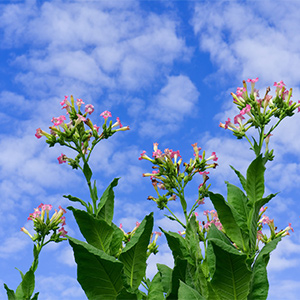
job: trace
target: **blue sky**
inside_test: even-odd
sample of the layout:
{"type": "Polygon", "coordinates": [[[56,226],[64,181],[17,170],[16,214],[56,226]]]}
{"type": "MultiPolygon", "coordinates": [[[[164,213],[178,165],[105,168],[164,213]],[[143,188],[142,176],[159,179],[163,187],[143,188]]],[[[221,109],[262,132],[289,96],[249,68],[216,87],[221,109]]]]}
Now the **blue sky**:
{"type": "MultiPolygon", "coordinates": [[[[114,118],[119,117],[124,125],[129,125],[131,130],[117,134],[110,139],[102,142],[93,154],[92,165],[100,191],[105,188],[114,177],[121,177],[116,193],[115,224],[122,223],[127,232],[149,212],[155,211],[156,226],[176,231],[180,228],[164,219],[163,215],[147,197],[154,194],[150,180],[141,175],[151,170],[151,165],[137,159],[144,149],[151,154],[153,142],[158,142],[160,147],[179,150],[184,160],[188,161],[192,154],[191,144],[196,142],[209,153],[216,150],[219,166],[209,174],[213,192],[226,193],[224,181],[237,182],[229,164],[244,173],[253,157],[246,142],[237,140],[227,131],[221,129],[218,125],[236,114],[230,94],[248,78],[260,77],[256,86],[264,93],[266,87],[282,79],[293,91],[293,101],[300,99],[300,52],[299,17],[300,5],[298,1],[102,1],[11,1],[0,3],[0,101],[1,105],[0,118],[0,189],[1,193],[0,210],[0,285],[4,282],[11,288],[15,289],[20,280],[17,268],[27,271],[32,261],[32,242],[20,229],[23,225],[29,230],[33,230],[26,217],[42,202],[65,207],[71,204],[61,195],[68,194],[84,198],[89,193],[80,173],[72,171],[68,165],[58,165],[57,158],[62,152],[73,155],[57,146],[49,149],[43,139],[37,140],[34,135],[37,127],[48,129],[52,118],[62,114],[59,103],[67,95],[72,95],[96,106],[93,117],[101,122],[100,112],[110,110],[114,118]]],[[[299,203],[300,159],[299,114],[283,122],[271,139],[270,146],[275,150],[275,160],[269,164],[266,176],[267,193],[281,192],[269,205],[268,214],[279,228],[285,228],[290,221],[296,232],[283,240],[271,257],[269,268],[270,290],[268,299],[297,299],[300,292],[299,256],[300,248],[299,203]]],[[[40,292],[40,300],[69,299],[86,299],[76,279],[76,268],[68,242],[48,246],[42,251],[39,267],[36,274],[36,291],[40,292]]],[[[153,277],[156,262],[173,264],[164,240],[161,238],[160,253],[150,259],[148,275],[153,277]]],[[[71,213],[67,212],[66,228],[70,235],[80,239],[80,235],[71,213]]],[[[187,195],[192,202],[197,196],[197,186],[201,180],[200,175],[187,195]]],[[[208,199],[202,210],[213,208],[208,199]]],[[[179,204],[174,201],[173,210],[179,212],[179,204]]],[[[5,298],[4,289],[0,288],[0,299],[5,298]]]]}

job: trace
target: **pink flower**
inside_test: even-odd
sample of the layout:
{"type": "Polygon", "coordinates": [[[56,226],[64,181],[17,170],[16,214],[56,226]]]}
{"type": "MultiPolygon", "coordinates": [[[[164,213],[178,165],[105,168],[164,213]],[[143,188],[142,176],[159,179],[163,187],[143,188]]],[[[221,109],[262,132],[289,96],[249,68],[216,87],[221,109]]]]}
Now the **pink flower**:
{"type": "MultiPolygon", "coordinates": [[[[202,198],[199,200],[197,198],[198,204],[199,205],[205,204],[204,200],[206,199],[202,198]]],[[[202,185],[203,185],[203,184],[202,183],[202,185]]]]}
{"type": "Polygon", "coordinates": [[[66,104],[70,102],[67,100],[68,96],[65,96],[65,99],[61,102],[60,103],[61,107],[62,106],[66,104]]]}
{"type": "Polygon", "coordinates": [[[271,221],[268,216],[267,216],[264,214],[261,219],[260,222],[264,224],[269,224],[271,221]]]}
{"type": "Polygon", "coordinates": [[[246,92],[246,88],[244,87],[238,87],[236,93],[237,96],[239,97],[243,97],[245,92],[246,92]]]}
{"type": "Polygon", "coordinates": [[[64,217],[61,217],[61,221],[63,227],[64,226],[67,224],[65,223],[66,217],[62,216],[64,217]]]}
{"type": "Polygon", "coordinates": [[[42,137],[42,132],[44,132],[40,129],[42,128],[38,128],[37,130],[36,128],[36,132],[35,136],[39,139],[42,137]]]}
{"type": "Polygon", "coordinates": [[[76,103],[79,108],[82,104],[85,104],[82,99],[77,99],[76,103]]]}
{"type": "Polygon", "coordinates": [[[86,118],[79,114],[77,114],[78,119],[75,121],[79,121],[77,120],[84,122],[86,121],[86,118]]]}
{"type": "Polygon", "coordinates": [[[146,151],[144,150],[141,154],[139,158],[137,159],[142,160],[145,156],[146,151]]]}
{"type": "Polygon", "coordinates": [[[256,83],[257,82],[259,78],[258,77],[255,79],[247,79],[247,82],[256,83]]]}
{"type": "Polygon", "coordinates": [[[234,124],[241,124],[241,122],[244,118],[245,119],[241,113],[237,115],[234,117],[234,124]]]}
{"type": "Polygon", "coordinates": [[[289,223],[289,227],[292,232],[294,232],[294,230],[291,225],[291,223],[289,223]]]}
{"type": "Polygon", "coordinates": [[[45,210],[48,211],[46,210],[50,211],[52,209],[52,205],[48,204],[43,204],[42,203],[41,208],[44,212],[45,210]]]}
{"type": "Polygon", "coordinates": [[[66,154],[65,156],[62,152],[61,156],[60,156],[57,158],[59,162],[59,164],[66,163],[67,159],[66,154]]]}
{"type": "Polygon", "coordinates": [[[51,121],[52,123],[53,121],[54,126],[58,126],[64,122],[65,119],[66,121],[66,118],[63,114],[62,116],[55,118],[54,116],[51,121]]]}
{"type": "Polygon", "coordinates": [[[67,233],[67,230],[66,232],[63,226],[62,228],[57,231],[59,231],[61,236],[65,237],[67,233]]]}
{"type": "Polygon", "coordinates": [[[123,227],[122,223],[120,223],[119,228],[122,229],[123,227]]]}
{"type": "Polygon", "coordinates": [[[206,171],[201,172],[200,170],[199,174],[202,175],[208,175],[209,173],[210,172],[206,171]]]}
{"type": "Polygon", "coordinates": [[[123,126],[121,123],[120,119],[118,118],[120,117],[115,118],[117,119],[117,122],[120,128],[124,127],[123,126]]]}
{"type": "Polygon", "coordinates": [[[284,83],[282,80],[278,82],[274,82],[274,86],[280,89],[282,89],[282,87],[286,85],[284,83]]]}
{"type": "Polygon", "coordinates": [[[159,236],[163,235],[162,234],[161,232],[154,231],[154,235],[155,234],[159,236]]]}
{"type": "Polygon", "coordinates": [[[194,213],[196,217],[200,215],[196,212],[194,213]]]}
{"type": "Polygon", "coordinates": [[[251,107],[248,103],[246,106],[246,107],[243,108],[240,112],[240,114],[244,115],[245,114],[250,112],[251,111],[251,107]]]}
{"type": "Polygon", "coordinates": [[[99,130],[99,128],[101,127],[99,127],[95,124],[94,123],[93,127],[97,132],[98,134],[99,130]]]}
{"type": "Polygon", "coordinates": [[[218,160],[218,157],[217,157],[215,152],[212,152],[212,155],[208,158],[205,160],[207,161],[211,160],[216,161],[218,160]]]}
{"type": "Polygon", "coordinates": [[[89,114],[93,113],[94,111],[94,106],[91,104],[87,104],[85,107],[85,112],[89,114]]]}
{"type": "Polygon", "coordinates": [[[106,110],[106,111],[103,112],[99,115],[101,116],[105,119],[107,119],[107,118],[112,116],[111,113],[112,112],[110,112],[106,110]]]}

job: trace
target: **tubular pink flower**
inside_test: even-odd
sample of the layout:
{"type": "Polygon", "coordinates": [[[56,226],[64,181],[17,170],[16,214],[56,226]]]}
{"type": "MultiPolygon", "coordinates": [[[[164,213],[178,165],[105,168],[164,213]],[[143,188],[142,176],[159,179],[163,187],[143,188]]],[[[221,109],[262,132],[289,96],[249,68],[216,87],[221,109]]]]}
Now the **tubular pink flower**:
{"type": "Polygon", "coordinates": [[[242,127],[242,120],[245,119],[241,113],[237,115],[234,117],[234,124],[240,124],[242,127]]]}
{"type": "Polygon", "coordinates": [[[37,130],[36,128],[36,132],[35,136],[39,139],[41,138],[43,134],[42,135],[43,131],[42,132],[41,128],[38,128],[37,130]]]}
{"type": "Polygon", "coordinates": [[[288,226],[291,231],[294,232],[294,230],[291,225],[291,223],[289,223],[289,226],[288,226]]]}
{"type": "Polygon", "coordinates": [[[103,112],[99,115],[101,116],[105,119],[107,119],[107,118],[112,116],[111,113],[112,112],[110,112],[106,110],[106,111],[103,112]]]}
{"type": "Polygon", "coordinates": [[[205,160],[207,161],[211,160],[216,161],[218,160],[218,157],[217,157],[215,152],[212,152],[212,155],[208,158],[205,160]]]}
{"type": "Polygon", "coordinates": [[[63,114],[62,116],[55,118],[54,116],[51,121],[52,123],[53,121],[54,126],[58,126],[64,122],[65,119],[66,121],[66,118],[63,114]]]}
{"type": "Polygon", "coordinates": [[[66,232],[63,226],[62,228],[57,231],[59,231],[61,236],[65,237],[67,233],[67,230],[66,232]]]}
{"type": "Polygon", "coordinates": [[[77,99],[76,103],[79,108],[81,108],[79,107],[83,104],[85,104],[82,99],[77,99]]]}
{"type": "Polygon", "coordinates": [[[97,133],[99,132],[99,128],[101,128],[95,124],[93,125],[94,129],[98,132],[97,133]]]}
{"type": "Polygon", "coordinates": [[[137,159],[141,160],[144,159],[146,155],[145,156],[146,151],[145,150],[139,155],[141,156],[137,159]]]}
{"type": "Polygon", "coordinates": [[[246,107],[243,108],[240,112],[240,114],[244,115],[244,114],[248,113],[247,114],[251,111],[251,107],[248,103],[246,106],[246,107]]]}
{"type": "Polygon", "coordinates": [[[257,82],[259,78],[258,77],[255,79],[247,79],[247,82],[256,83],[257,82]]]}
{"type": "Polygon", "coordinates": [[[120,128],[124,127],[123,126],[121,123],[120,119],[118,118],[120,117],[115,118],[117,119],[117,122],[120,128]]]}
{"type": "Polygon", "coordinates": [[[94,106],[91,104],[87,104],[85,107],[85,112],[89,114],[92,114],[94,111],[94,106]]]}
{"type": "Polygon", "coordinates": [[[70,102],[67,100],[68,96],[65,96],[65,99],[61,102],[60,103],[61,107],[62,106],[66,104],[70,102]]]}
{"type": "Polygon", "coordinates": [[[66,154],[65,156],[62,152],[61,154],[62,155],[57,158],[59,162],[59,164],[66,163],[67,161],[67,159],[66,154]]]}

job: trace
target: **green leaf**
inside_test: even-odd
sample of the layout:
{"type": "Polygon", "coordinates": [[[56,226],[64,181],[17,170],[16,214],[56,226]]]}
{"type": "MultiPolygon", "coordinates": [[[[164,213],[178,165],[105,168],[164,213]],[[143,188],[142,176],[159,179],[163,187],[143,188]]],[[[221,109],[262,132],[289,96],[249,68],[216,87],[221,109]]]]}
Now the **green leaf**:
{"type": "Polygon", "coordinates": [[[160,272],[158,272],[154,277],[152,280],[148,293],[148,297],[147,300],[163,300],[165,299],[164,294],[162,280],[160,272]]]}
{"type": "Polygon", "coordinates": [[[277,238],[273,240],[264,246],[257,257],[254,264],[253,263],[252,272],[250,287],[250,292],[248,296],[248,300],[257,299],[261,299],[259,300],[267,299],[269,287],[268,279],[267,274],[267,266],[270,256],[270,252],[274,250],[281,239],[281,237],[277,237],[277,238]]]}
{"type": "Polygon", "coordinates": [[[161,264],[157,264],[157,268],[160,273],[161,277],[161,280],[163,288],[163,292],[168,294],[171,290],[172,278],[172,269],[165,265],[161,264]]]}
{"type": "Polygon", "coordinates": [[[161,231],[165,234],[167,241],[168,245],[172,252],[174,260],[178,257],[182,258],[180,259],[184,259],[188,257],[190,258],[188,259],[192,262],[190,257],[189,256],[189,252],[187,248],[185,239],[179,234],[174,232],[167,232],[163,230],[163,229],[159,227],[161,231]]]}
{"type": "Polygon", "coordinates": [[[226,181],[227,187],[227,200],[229,204],[233,207],[243,220],[245,224],[240,224],[240,226],[246,226],[246,221],[248,217],[250,208],[249,208],[248,204],[248,200],[243,191],[238,188],[238,187],[227,182],[226,181]]]}
{"type": "Polygon", "coordinates": [[[34,272],[30,269],[24,276],[22,282],[22,288],[23,294],[25,298],[30,298],[34,290],[35,284],[35,277],[34,272]]]}
{"type": "Polygon", "coordinates": [[[86,178],[87,182],[90,182],[90,180],[92,176],[92,172],[88,164],[88,163],[85,162],[83,168],[83,172],[86,178]]]}
{"type": "Polygon", "coordinates": [[[31,300],[38,300],[38,298],[39,292],[35,293],[33,297],[32,296],[31,300]]]}
{"type": "Polygon", "coordinates": [[[105,299],[110,300],[115,299],[123,287],[122,275],[123,273],[123,264],[107,254],[91,245],[73,238],[69,237],[69,242],[73,249],[75,260],[77,264],[77,279],[88,298],[92,300],[98,300],[105,299]]]}
{"type": "Polygon", "coordinates": [[[72,211],[81,232],[84,237],[88,243],[101,250],[108,254],[110,248],[110,244],[112,240],[114,229],[103,220],[96,219],[96,218],[88,213],[88,212],[73,208],[72,206],[67,208],[72,211]]]}
{"type": "MultiPolygon", "coordinates": [[[[218,239],[222,241],[228,245],[233,247],[231,243],[231,242],[226,235],[215,226],[215,224],[211,224],[207,236],[207,240],[214,239],[218,239]]],[[[207,246],[207,261],[209,272],[212,278],[215,272],[216,262],[216,256],[215,258],[213,247],[211,243],[208,243],[207,246]]]]}
{"type": "Polygon", "coordinates": [[[218,194],[215,194],[211,192],[208,192],[210,198],[218,214],[218,216],[226,233],[231,240],[241,249],[245,249],[245,246],[242,233],[238,223],[235,218],[237,214],[233,212],[234,209],[230,204],[226,202],[222,195],[218,194]]]}
{"type": "Polygon", "coordinates": [[[244,176],[237,170],[232,166],[230,164],[230,166],[236,174],[237,175],[244,190],[246,191],[246,180],[244,176]]]}
{"type": "Polygon", "coordinates": [[[220,299],[225,300],[237,300],[246,299],[249,292],[249,284],[251,273],[247,267],[246,261],[247,257],[245,254],[241,253],[233,247],[227,244],[220,240],[216,239],[210,239],[208,242],[212,245],[215,257],[216,257],[216,265],[214,274],[211,282],[213,288],[219,295],[220,299]]]}
{"type": "Polygon", "coordinates": [[[186,271],[188,263],[189,262],[185,259],[182,259],[178,257],[177,258],[175,261],[175,265],[172,272],[172,287],[171,292],[168,296],[167,299],[169,300],[178,299],[178,295],[179,283],[180,280],[184,282],[185,282],[186,276],[186,271]]]}
{"type": "Polygon", "coordinates": [[[200,246],[199,244],[199,240],[198,231],[199,225],[196,220],[196,216],[193,214],[189,221],[187,225],[185,238],[187,247],[191,257],[196,265],[198,265],[201,261],[203,259],[200,246]]]}
{"type": "Polygon", "coordinates": [[[74,197],[70,195],[63,195],[63,197],[67,198],[71,201],[74,202],[78,202],[80,203],[87,208],[88,208],[87,204],[82,200],[76,197],[74,197]]]}
{"type": "Polygon", "coordinates": [[[8,300],[17,300],[17,299],[13,290],[9,289],[8,287],[4,282],[4,288],[6,289],[8,300]]]}
{"type": "Polygon", "coordinates": [[[132,292],[127,291],[124,287],[118,295],[116,299],[117,300],[137,300],[137,294],[132,292]]]}
{"type": "Polygon", "coordinates": [[[111,225],[113,229],[114,230],[109,248],[109,254],[116,257],[120,254],[119,252],[122,246],[122,242],[124,235],[123,231],[113,223],[111,225]]]}
{"type": "Polygon", "coordinates": [[[254,160],[252,162],[248,168],[247,170],[247,174],[246,191],[251,204],[254,204],[254,202],[262,198],[262,197],[264,193],[264,177],[265,167],[263,163],[262,155],[260,155],[254,160]]]}
{"type": "Polygon", "coordinates": [[[145,217],[139,226],[131,239],[127,244],[120,255],[119,260],[123,262],[124,266],[124,273],[127,278],[128,283],[132,289],[137,289],[139,286],[145,274],[146,266],[147,255],[147,251],[153,226],[153,213],[151,213],[145,217]]]}
{"type": "Polygon", "coordinates": [[[114,209],[114,194],[113,187],[117,186],[119,178],[115,178],[110,184],[104,192],[102,196],[98,205],[96,217],[104,220],[110,225],[112,221],[113,217],[114,209]]]}
{"type": "Polygon", "coordinates": [[[199,294],[196,290],[189,286],[184,283],[185,282],[180,281],[180,283],[178,293],[178,300],[187,300],[185,299],[194,300],[206,300],[206,298],[205,298],[199,294]]]}

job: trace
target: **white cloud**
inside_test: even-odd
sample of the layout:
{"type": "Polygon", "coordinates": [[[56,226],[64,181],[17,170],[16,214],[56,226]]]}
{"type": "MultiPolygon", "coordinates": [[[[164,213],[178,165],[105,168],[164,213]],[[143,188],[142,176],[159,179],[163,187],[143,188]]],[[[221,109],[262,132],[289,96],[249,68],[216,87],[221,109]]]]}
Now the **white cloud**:
{"type": "Polygon", "coordinates": [[[154,81],[166,74],[175,60],[189,59],[191,52],[187,47],[183,38],[179,37],[177,33],[177,22],[167,15],[145,14],[139,7],[137,2],[119,6],[113,6],[108,9],[103,5],[103,1],[78,3],[80,2],[64,3],[57,1],[53,2],[46,2],[41,5],[23,4],[7,5],[2,13],[4,37],[7,47],[14,49],[29,44],[33,49],[18,56],[14,61],[14,66],[19,66],[24,69],[15,78],[24,85],[31,94],[39,95],[69,91],[72,87],[74,92],[97,95],[102,92],[102,88],[133,90],[148,86],[154,81]],[[21,10],[24,13],[20,19],[21,10]]]}
{"type": "Polygon", "coordinates": [[[26,247],[31,241],[29,237],[22,232],[21,231],[19,232],[14,234],[8,237],[1,243],[0,250],[0,257],[3,258],[7,258],[11,256],[15,256],[18,253],[25,250],[26,247]]]}
{"type": "Polygon", "coordinates": [[[195,7],[195,12],[193,22],[195,33],[199,36],[201,49],[210,53],[211,61],[216,64],[219,70],[220,74],[228,74],[232,75],[236,78],[260,77],[264,82],[273,82],[281,79],[294,85],[300,83],[298,73],[300,65],[300,60],[298,56],[299,50],[299,38],[295,31],[300,25],[298,16],[296,13],[300,7],[298,2],[292,1],[288,1],[281,5],[280,9],[277,9],[272,1],[252,2],[243,3],[236,1],[220,1],[222,2],[197,3],[195,7]]]}
{"type": "Polygon", "coordinates": [[[166,84],[160,91],[146,110],[148,115],[147,119],[141,123],[140,135],[148,135],[156,137],[160,137],[178,129],[185,118],[191,115],[194,115],[197,110],[197,106],[196,105],[198,100],[199,94],[195,86],[187,76],[181,75],[177,76],[169,76],[166,84]]]}

